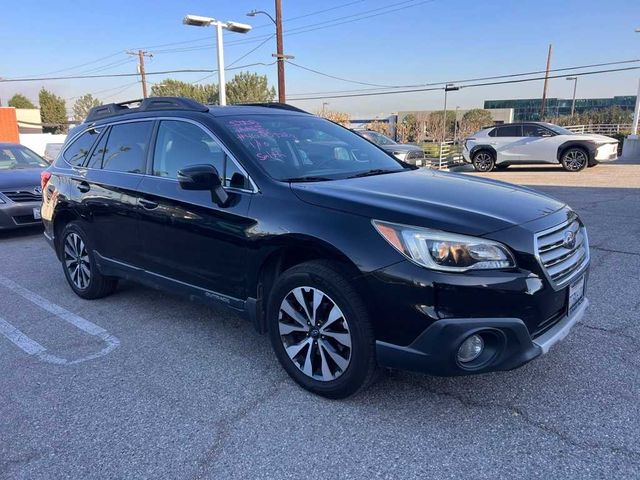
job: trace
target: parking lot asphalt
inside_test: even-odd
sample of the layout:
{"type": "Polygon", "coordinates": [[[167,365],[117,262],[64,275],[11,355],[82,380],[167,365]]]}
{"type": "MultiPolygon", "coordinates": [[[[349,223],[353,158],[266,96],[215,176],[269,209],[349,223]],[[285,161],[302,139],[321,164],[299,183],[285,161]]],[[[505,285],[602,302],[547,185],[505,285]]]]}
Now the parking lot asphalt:
{"type": "Polygon", "coordinates": [[[628,179],[640,172],[640,164],[620,175],[617,164],[573,175],[554,170],[532,172],[515,168],[486,175],[509,181],[538,184],[532,177],[543,175],[545,186],[532,187],[570,203],[580,214],[589,229],[592,263],[588,292],[591,304],[583,321],[545,356],[514,371],[467,377],[440,378],[402,372],[385,372],[371,388],[348,400],[330,402],[298,389],[278,365],[267,339],[235,315],[125,282],[113,296],[97,301],[80,300],[66,284],[61,268],[38,230],[0,235],[0,479],[183,478],[192,479],[261,478],[640,478],[640,183],[628,179]],[[585,186],[589,175],[601,178],[585,186]]]}

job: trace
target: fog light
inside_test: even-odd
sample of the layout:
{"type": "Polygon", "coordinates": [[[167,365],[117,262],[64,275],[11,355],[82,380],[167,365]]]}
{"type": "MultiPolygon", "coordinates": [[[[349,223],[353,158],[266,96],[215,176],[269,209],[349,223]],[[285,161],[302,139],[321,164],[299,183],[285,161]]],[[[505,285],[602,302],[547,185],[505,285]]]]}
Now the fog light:
{"type": "Polygon", "coordinates": [[[474,334],[467,338],[460,346],[457,354],[457,358],[459,362],[463,363],[467,363],[472,361],[478,358],[482,353],[484,349],[484,341],[480,335],[474,334]]]}

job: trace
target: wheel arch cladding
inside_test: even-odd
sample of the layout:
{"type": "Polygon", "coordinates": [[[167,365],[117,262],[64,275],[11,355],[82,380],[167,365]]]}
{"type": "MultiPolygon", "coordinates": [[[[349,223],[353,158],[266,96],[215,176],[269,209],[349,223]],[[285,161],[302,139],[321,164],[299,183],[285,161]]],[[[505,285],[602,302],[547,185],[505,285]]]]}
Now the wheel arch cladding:
{"type": "Polygon", "coordinates": [[[565,152],[571,148],[579,148],[586,152],[588,159],[589,163],[593,162],[597,148],[597,145],[593,142],[589,140],[570,140],[565,142],[558,146],[557,153],[557,159],[560,163],[565,152]]]}
{"type": "Polygon", "coordinates": [[[56,254],[60,260],[60,246],[61,236],[62,232],[67,224],[80,218],[76,212],[69,208],[65,208],[56,212],[55,216],[53,219],[53,225],[55,248],[56,254]]]}
{"type": "Polygon", "coordinates": [[[493,155],[494,160],[498,159],[497,158],[497,152],[493,146],[484,144],[473,146],[470,152],[470,158],[473,159],[474,155],[479,152],[482,151],[487,151],[493,155]]]}

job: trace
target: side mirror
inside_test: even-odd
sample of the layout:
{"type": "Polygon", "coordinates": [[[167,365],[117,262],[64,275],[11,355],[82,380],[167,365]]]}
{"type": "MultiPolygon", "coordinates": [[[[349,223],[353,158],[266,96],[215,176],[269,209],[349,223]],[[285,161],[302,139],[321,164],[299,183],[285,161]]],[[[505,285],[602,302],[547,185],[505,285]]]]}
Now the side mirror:
{"type": "Polygon", "coordinates": [[[224,206],[227,202],[229,197],[222,185],[219,174],[216,168],[211,165],[204,164],[186,167],[178,171],[177,176],[178,181],[181,187],[186,190],[205,190],[211,192],[211,200],[220,206],[224,206]]]}

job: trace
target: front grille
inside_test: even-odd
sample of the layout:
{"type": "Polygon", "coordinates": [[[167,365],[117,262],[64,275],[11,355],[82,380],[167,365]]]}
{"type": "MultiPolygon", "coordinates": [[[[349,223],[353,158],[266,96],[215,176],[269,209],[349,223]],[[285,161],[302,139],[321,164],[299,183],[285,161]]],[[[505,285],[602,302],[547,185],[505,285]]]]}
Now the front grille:
{"type": "Polygon", "coordinates": [[[424,152],[420,151],[409,151],[406,157],[407,160],[412,159],[423,159],[425,155],[424,156],[424,152]]]}
{"type": "Polygon", "coordinates": [[[42,201],[42,196],[43,195],[28,191],[24,191],[6,191],[0,192],[5,196],[14,202],[20,203],[23,202],[27,202],[42,201]]]}
{"type": "Polygon", "coordinates": [[[578,219],[574,219],[567,223],[564,223],[536,235],[536,247],[539,260],[542,266],[553,285],[557,287],[564,286],[575,277],[589,261],[589,248],[586,230],[578,219]],[[570,239],[572,235],[575,239],[575,244],[571,245],[570,239]]]}

